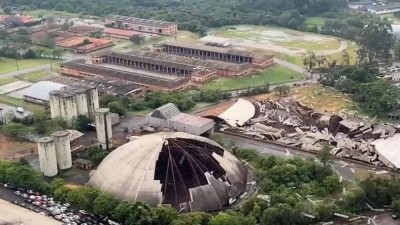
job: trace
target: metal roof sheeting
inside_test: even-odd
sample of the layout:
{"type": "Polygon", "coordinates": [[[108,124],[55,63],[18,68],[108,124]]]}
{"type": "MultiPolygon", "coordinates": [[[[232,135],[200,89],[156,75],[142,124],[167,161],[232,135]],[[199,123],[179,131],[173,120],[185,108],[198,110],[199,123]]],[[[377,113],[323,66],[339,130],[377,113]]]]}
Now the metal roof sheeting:
{"type": "Polygon", "coordinates": [[[384,139],[378,139],[371,143],[374,147],[375,146],[376,153],[379,155],[379,159],[386,164],[390,163],[391,164],[396,168],[400,168],[400,148],[398,147],[400,142],[400,134],[396,134],[392,137],[391,137],[384,139]]]}
{"type": "Polygon", "coordinates": [[[227,124],[228,124],[233,127],[242,126],[249,120],[255,116],[255,108],[254,104],[247,100],[239,98],[237,102],[221,114],[218,117],[225,120],[227,124]]]}
{"type": "Polygon", "coordinates": [[[61,89],[61,88],[67,86],[62,84],[52,82],[50,81],[41,81],[34,84],[25,90],[24,94],[24,97],[28,97],[44,101],[49,101],[49,92],[61,89]]]}

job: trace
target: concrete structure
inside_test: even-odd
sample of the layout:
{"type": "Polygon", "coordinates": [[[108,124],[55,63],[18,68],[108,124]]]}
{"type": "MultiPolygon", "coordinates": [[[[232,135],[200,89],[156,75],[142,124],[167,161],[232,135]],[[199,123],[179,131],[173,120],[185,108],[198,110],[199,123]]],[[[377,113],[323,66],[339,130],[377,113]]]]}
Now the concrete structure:
{"type": "Polygon", "coordinates": [[[379,160],[381,161],[387,166],[393,169],[400,169],[400,150],[399,146],[400,140],[400,134],[398,133],[393,136],[385,139],[378,139],[374,141],[373,141],[371,145],[374,146],[375,151],[379,156],[379,160]]]}
{"type": "Polygon", "coordinates": [[[105,22],[105,26],[108,27],[123,29],[156,34],[161,35],[176,36],[178,29],[177,23],[168,22],[156,20],[138,18],[123,16],[115,15],[106,18],[105,22]]]}
{"type": "Polygon", "coordinates": [[[98,138],[99,146],[103,149],[109,149],[113,147],[112,138],[112,123],[111,119],[110,110],[109,108],[100,108],[96,110],[95,117],[95,122],[97,137],[98,138]]]}
{"type": "Polygon", "coordinates": [[[375,3],[373,1],[369,0],[361,0],[359,1],[349,2],[348,5],[349,8],[353,9],[362,10],[366,10],[368,6],[369,7],[371,6],[375,3]]]}
{"type": "Polygon", "coordinates": [[[67,86],[60,89],[49,92],[50,98],[50,103],[51,117],[54,118],[60,117],[70,123],[74,117],[75,118],[80,115],[85,115],[90,118],[94,118],[95,111],[99,106],[98,92],[96,87],[71,86],[67,86]]]}
{"type": "Polygon", "coordinates": [[[55,145],[54,139],[50,137],[43,137],[37,140],[39,157],[40,169],[43,172],[44,176],[51,177],[52,177],[58,174],[57,161],[57,159],[55,145]]]}
{"type": "Polygon", "coordinates": [[[164,129],[171,129],[175,131],[180,131],[196,135],[200,135],[206,133],[213,134],[214,130],[214,120],[209,119],[180,112],[178,108],[172,103],[169,103],[154,110],[150,115],[146,116],[146,124],[150,126],[155,127],[161,130],[164,129]]]}
{"type": "Polygon", "coordinates": [[[23,97],[25,101],[31,102],[44,105],[48,105],[49,103],[49,94],[51,91],[58,90],[61,88],[67,86],[65,85],[48,81],[39,81],[28,88],[24,90],[23,97]]]}
{"type": "Polygon", "coordinates": [[[85,36],[81,37],[73,37],[68,39],[64,39],[56,43],[57,46],[62,48],[70,52],[80,54],[84,54],[88,53],[102,49],[113,46],[114,44],[111,40],[94,38],[85,36]]]}
{"type": "Polygon", "coordinates": [[[58,169],[63,170],[70,169],[72,166],[72,159],[70,141],[69,135],[70,135],[68,131],[57,131],[52,134],[52,136],[54,140],[56,152],[58,169]]]}
{"type": "Polygon", "coordinates": [[[250,63],[261,68],[266,68],[273,65],[273,56],[264,56],[256,55],[250,52],[238,50],[230,48],[225,48],[209,46],[197,44],[189,44],[174,42],[166,42],[159,45],[158,50],[170,54],[180,55],[199,58],[236,63],[250,63]]]}
{"type": "Polygon", "coordinates": [[[220,209],[234,201],[239,196],[246,191],[248,170],[243,163],[214,141],[203,137],[180,132],[163,132],[141,136],[123,145],[110,153],[101,163],[91,177],[88,184],[97,188],[122,200],[133,201],[142,201],[154,206],[161,204],[167,204],[182,212],[204,211],[220,209]]]}
{"type": "Polygon", "coordinates": [[[256,113],[256,109],[253,103],[247,100],[243,99],[238,99],[236,103],[234,104],[229,108],[218,116],[220,118],[224,120],[229,126],[233,127],[242,126],[249,120],[254,117],[256,113]]]}
{"type": "Polygon", "coordinates": [[[374,5],[370,7],[367,8],[368,12],[379,15],[382,14],[387,14],[391,13],[398,12],[400,11],[400,4],[398,3],[392,3],[394,4],[378,5],[374,5]]]}

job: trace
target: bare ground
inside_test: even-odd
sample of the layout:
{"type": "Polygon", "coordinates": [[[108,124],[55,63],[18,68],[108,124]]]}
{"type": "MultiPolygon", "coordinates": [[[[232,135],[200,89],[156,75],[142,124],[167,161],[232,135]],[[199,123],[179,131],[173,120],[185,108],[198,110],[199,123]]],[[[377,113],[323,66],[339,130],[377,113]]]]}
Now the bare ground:
{"type": "Polygon", "coordinates": [[[5,136],[0,134],[0,159],[16,159],[30,154],[34,152],[37,152],[37,146],[35,143],[27,142],[22,142],[16,141],[6,137],[5,136]]]}

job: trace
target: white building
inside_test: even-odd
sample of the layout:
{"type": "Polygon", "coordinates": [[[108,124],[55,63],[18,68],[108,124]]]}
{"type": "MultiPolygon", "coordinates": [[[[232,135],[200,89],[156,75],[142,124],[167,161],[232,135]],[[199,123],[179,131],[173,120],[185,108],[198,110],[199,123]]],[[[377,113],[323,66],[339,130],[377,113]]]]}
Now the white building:
{"type": "Polygon", "coordinates": [[[95,111],[99,106],[98,92],[96,87],[89,87],[71,86],[67,86],[69,87],[64,87],[58,90],[51,91],[49,94],[51,115],[52,118],[60,117],[70,123],[74,117],[75,118],[80,115],[85,115],[91,118],[94,118],[95,111]]]}

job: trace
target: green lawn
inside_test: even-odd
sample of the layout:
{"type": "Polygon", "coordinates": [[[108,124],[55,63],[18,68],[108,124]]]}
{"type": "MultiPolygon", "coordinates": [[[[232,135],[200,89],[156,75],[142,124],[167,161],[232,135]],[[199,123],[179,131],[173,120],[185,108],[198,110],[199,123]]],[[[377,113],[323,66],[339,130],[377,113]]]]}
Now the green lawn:
{"type": "Polygon", "coordinates": [[[315,25],[319,27],[322,27],[325,23],[326,18],[325,20],[325,18],[317,17],[310,17],[306,19],[305,23],[308,25],[315,25]]]}
{"type": "Polygon", "coordinates": [[[238,78],[233,78],[219,77],[215,80],[203,86],[202,89],[210,89],[227,90],[244,89],[248,87],[257,86],[263,85],[267,83],[271,84],[284,82],[293,80],[297,80],[302,78],[302,74],[300,74],[284,67],[277,65],[270,69],[255,75],[238,78]]]}
{"type": "Polygon", "coordinates": [[[19,76],[20,78],[31,82],[37,82],[43,79],[44,78],[49,76],[49,74],[44,70],[41,70],[37,71],[25,74],[19,76]]]}
{"type": "Polygon", "coordinates": [[[0,78],[0,86],[12,83],[17,81],[19,80],[14,77],[1,78],[1,75],[0,78]]]}
{"type": "Polygon", "coordinates": [[[274,43],[276,43],[282,46],[290,48],[299,49],[305,49],[311,51],[316,51],[329,50],[338,49],[340,46],[340,42],[339,40],[335,40],[320,42],[313,42],[302,40],[294,40],[289,42],[283,41],[274,41],[274,43]]]}
{"type": "Polygon", "coordinates": [[[18,69],[21,70],[25,69],[39,66],[51,63],[49,59],[28,59],[18,60],[6,58],[1,57],[0,62],[0,74],[2,74],[17,71],[17,63],[18,65],[18,69]]]}

